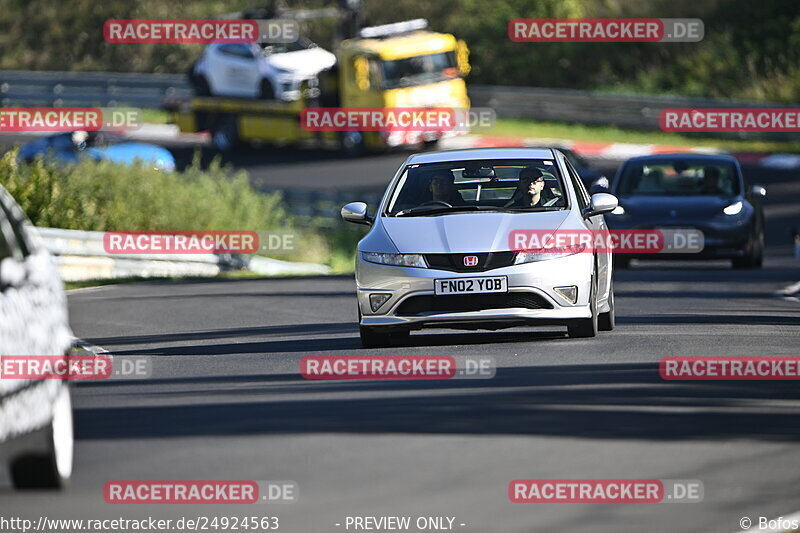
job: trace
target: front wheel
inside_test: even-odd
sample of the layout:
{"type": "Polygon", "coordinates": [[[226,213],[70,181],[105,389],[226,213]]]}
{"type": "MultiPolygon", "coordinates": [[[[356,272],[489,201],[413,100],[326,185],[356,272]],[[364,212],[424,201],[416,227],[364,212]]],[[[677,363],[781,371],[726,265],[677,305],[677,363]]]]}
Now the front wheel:
{"type": "Polygon", "coordinates": [[[612,331],[615,327],[615,304],[613,288],[613,281],[609,290],[608,302],[609,304],[609,311],[599,314],[598,319],[598,331],[612,331]]]}
{"type": "Polygon", "coordinates": [[[762,231],[754,240],[755,241],[750,247],[749,253],[744,257],[732,259],[732,265],[734,269],[754,269],[761,268],[763,264],[764,246],[764,235],[762,231]]]}
{"type": "Polygon", "coordinates": [[[263,79],[260,86],[260,91],[259,91],[261,99],[274,100],[275,98],[274,89],[271,82],[269,80],[263,79]]]}
{"type": "Polygon", "coordinates": [[[595,273],[592,277],[589,299],[591,318],[576,319],[571,321],[568,325],[568,335],[572,338],[588,338],[597,336],[598,326],[598,318],[596,298],[597,290],[597,277],[595,273]]]}
{"type": "Polygon", "coordinates": [[[364,154],[366,148],[363,133],[356,131],[341,131],[339,140],[340,148],[345,155],[349,157],[358,157],[364,154]]]}
{"type": "Polygon", "coordinates": [[[27,454],[17,458],[11,463],[11,476],[13,485],[17,488],[46,488],[53,489],[62,488],[68,483],[72,470],[74,440],[73,435],[72,409],[69,388],[64,383],[53,404],[53,418],[46,428],[47,441],[47,452],[42,454],[27,454]]]}
{"type": "Polygon", "coordinates": [[[221,152],[229,152],[238,146],[240,142],[237,122],[235,116],[222,116],[214,125],[211,136],[212,143],[217,150],[221,152]]]}

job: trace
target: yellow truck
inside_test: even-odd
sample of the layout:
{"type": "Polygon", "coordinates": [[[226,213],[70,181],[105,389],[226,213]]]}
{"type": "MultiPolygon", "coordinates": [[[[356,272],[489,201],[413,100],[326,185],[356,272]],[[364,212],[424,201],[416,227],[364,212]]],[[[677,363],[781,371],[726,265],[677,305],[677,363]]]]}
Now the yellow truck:
{"type": "Polygon", "coordinates": [[[312,131],[302,128],[300,117],[302,111],[311,108],[448,108],[467,111],[470,105],[464,79],[470,69],[467,45],[452,35],[425,30],[421,19],[363,29],[358,37],[342,41],[336,49],[337,62],[333,69],[324,71],[301,87],[299,98],[293,101],[212,97],[196,97],[186,101],[166,104],[181,132],[208,131],[215,148],[225,152],[239,143],[305,144],[338,148],[351,155],[388,148],[424,144],[433,145],[444,137],[466,133],[463,128],[441,131],[312,131]]]}

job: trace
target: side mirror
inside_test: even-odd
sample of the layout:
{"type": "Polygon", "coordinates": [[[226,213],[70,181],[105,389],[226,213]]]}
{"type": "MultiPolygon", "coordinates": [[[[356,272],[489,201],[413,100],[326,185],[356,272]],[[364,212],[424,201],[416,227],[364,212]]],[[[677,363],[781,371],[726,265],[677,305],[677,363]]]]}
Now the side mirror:
{"type": "Polygon", "coordinates": [[[358,224],[371,225],[374,219],[368,215],[368,208],[366,203],[362,202],[353,202],[344,206],[341,210],[341,216],[345,221],[358,224]]]}
{"type": "Polygon", "coordinates": [[[614,210],[618,205],[618,199],[613,195],[606,193],[596,193],[591,196],[590,201],[590,205],[582,212],[583,218],[588,218],[596,215],[608,213],[614,210]]]}
{"type": "Polygon", "coordinates": [[[765,187],[761,185],[753,185],[750,190],[750,194],[754,197],[759,197],[761,198],[766,197],[767,192],[765,187]]]}
{"type": "Polygon", "coordinates": [[[22,285],[27,275],[25,265],[10,257],[8,257],[0,261],[0,289],[4,289],[8,287],[18,287],[22,285]]]}

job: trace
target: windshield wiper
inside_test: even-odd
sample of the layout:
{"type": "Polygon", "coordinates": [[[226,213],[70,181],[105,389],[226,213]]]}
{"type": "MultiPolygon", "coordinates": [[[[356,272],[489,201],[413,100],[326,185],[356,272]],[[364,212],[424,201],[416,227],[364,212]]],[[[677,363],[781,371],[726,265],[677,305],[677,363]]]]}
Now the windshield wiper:
{"type": "Polygon", "coordinates": [[[420,206],[413,208],[403,210],[393,215],[397,217],[406,216],[421,216],[445,212],[462,211],[473,211],[480,210],[480,206],[450,206],[450,207],[439,205],[433,205],[429,206],[420,206]]]}
{"type": "Polygon", "coordinates": [[[534,212],[555,211],[564,210],[566,207],[554,206],[542,206],[538,207],[530,207],[506,208],[507,211],[520,212],[534,212]]]}

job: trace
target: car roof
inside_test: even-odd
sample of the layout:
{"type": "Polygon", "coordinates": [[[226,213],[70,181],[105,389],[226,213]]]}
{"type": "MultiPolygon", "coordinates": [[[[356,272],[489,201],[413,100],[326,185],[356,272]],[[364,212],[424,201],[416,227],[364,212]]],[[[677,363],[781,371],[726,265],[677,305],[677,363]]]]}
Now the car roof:
{"type": "Polygon", "coordinates": [[[735,157],[727,154],[709,154],[689,152],[681,152],[679,153],[667,153],[647,155],[633,157],[627,160],[628,162],[632,162],[669,159],[674,160],[690,160],[723,161],[736,163],[737,161],[735,157]]]}
{"type": "Polygon", "coordinates": [[[410,156],[405,164],[419,164],[471,160],[502,159],[546,159],[554,157],[553,151],[548,148],[474,148],[470,149],[465,149],[422,153],[410,156]]]}

